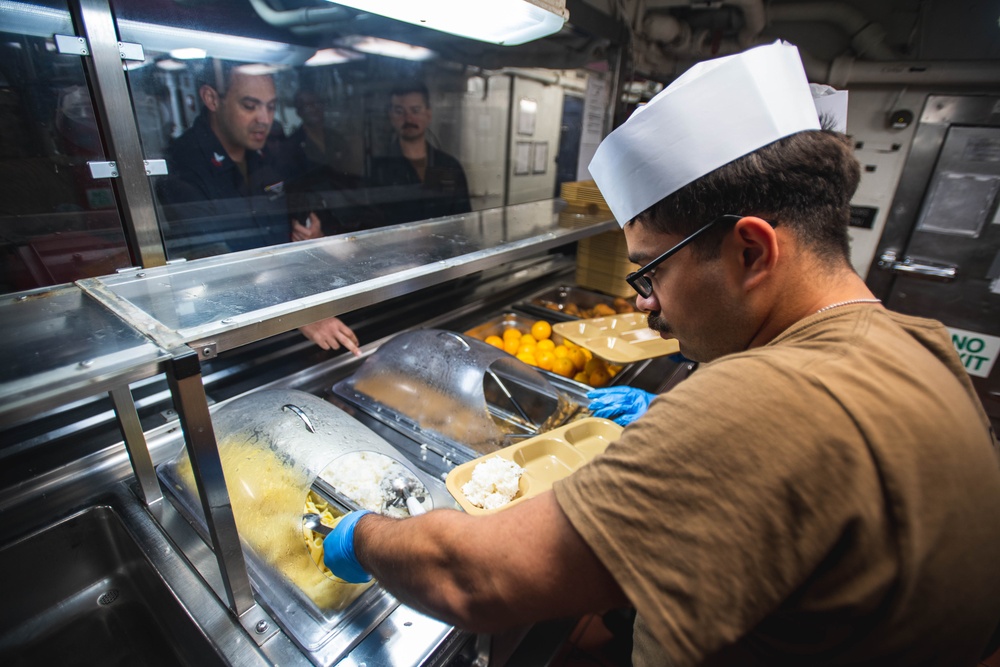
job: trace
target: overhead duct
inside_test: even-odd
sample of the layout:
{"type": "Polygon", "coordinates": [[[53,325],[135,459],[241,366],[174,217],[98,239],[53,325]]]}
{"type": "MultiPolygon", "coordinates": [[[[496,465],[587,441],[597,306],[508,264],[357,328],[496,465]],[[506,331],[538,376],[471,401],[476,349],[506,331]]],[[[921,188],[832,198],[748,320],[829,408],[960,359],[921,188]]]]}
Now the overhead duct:
{"type": "Polygon", "coordinates": [[[830,64],[827,83],[837,88],[845,88],[850,85],[881,84],[900,84],[910,86],[988,86],[1000,89],[1000,63],[993,61],[964,61],[942,62],[910,61],[861,61],[849,56],[841,56],[830,64]]]}
{"type": "MultiPolygon", "coordinates": [[[[887,33],[880,24],[869,20],[861,11],[843,2],[816,2],[769,5],[765,11],[763,0],[725,0],[710,6],[715,9],[732,7],[740,10],[744,23],[736,37],[719,39],[711,30],[695,30],[686,22],[669,11],[681,8],[697,8],[698,4],[688,0],[647,0],[641,28],[637,32],[643,38],[654,43],[665,58],[693,59],[698,60],[737,53],[760,42],[761,35],[768,24],[786,22],[827,23],[836,26],[849,36],[852,50],[859,56],[874,60],[895,60],[899,57],[884,41],[887,33]]],[[[823,75],[815,78],[825,78],[829,66],[812,62],[812,71],[824,70],[823,75]]],[[[651,62],[663,59],[657,54],[646,56],[651,62]]]]}
{"type": "Polygon", "coordinates": [[[762,0],[730,0],[714,5],[711,9],[719,9],[723,6],[739,8],[743,19],[743,24],[735,38],[716,39],[714,32],[710,30],[695,31],[690,24],[663,10],[682,7],[687,8],[694,6],[690,0],[653,0],[645,4],[646,10],[639,33],[642,37],[657,44],[667,57],[697,60],[736,53],[756,44],[766,25],[766,16],[762,0]]]}
{"type": "Polygon", "coordinates": [[[836,25],[850,37],[852,48],[857,55],[876,60],[893,60],[898,58],[897,54],[884,43],[886,33],[880,24],[871,21],[860,11],[851,5],[843,2],[812,2],[810,3],[790,3],[768,6],[767,17],[772,22],[820,22],[836,25]]]}

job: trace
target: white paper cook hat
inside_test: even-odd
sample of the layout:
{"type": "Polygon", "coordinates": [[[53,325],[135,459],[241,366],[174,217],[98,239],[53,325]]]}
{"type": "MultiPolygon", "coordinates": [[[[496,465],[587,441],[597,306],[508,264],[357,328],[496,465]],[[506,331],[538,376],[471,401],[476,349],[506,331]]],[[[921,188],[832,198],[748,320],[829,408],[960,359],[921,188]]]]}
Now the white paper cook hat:
{"type": "Polygon", "coordinates": [[[621,226],[657,202],[695,180],[734,160],[791,134],[820,127],[809,84],[796,46],[781,41],[750,49],[741,53],[696,64],[631,115],[629,119],[604,139],[589,166],[590,172],[616,219],[621,226]]]}

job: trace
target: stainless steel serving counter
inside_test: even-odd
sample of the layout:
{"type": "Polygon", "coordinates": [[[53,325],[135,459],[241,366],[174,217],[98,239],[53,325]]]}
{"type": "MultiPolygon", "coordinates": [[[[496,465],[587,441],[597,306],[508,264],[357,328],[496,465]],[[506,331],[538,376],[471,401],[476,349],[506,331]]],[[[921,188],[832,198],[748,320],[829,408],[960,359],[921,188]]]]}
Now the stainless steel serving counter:
{"type": "MultiPolygon", "coordinates": [[[[294,645],[253,598],[221,470],[200,363],[332,315],[341,315],[430,287],[511,265],[512,278],[538,276],[549,263],[537,262],[522,270],[517,263],[615,226],[610,217],[567,214],[561,201],[552,200],[259,250],[145,270],[141,269],[0,298],[0,312],[10,324],[0,334],[0,434],[95,394],[109,393],[124,441],[49,470],[31,464],[33,442],[4,442],[3,450],[19,453],[31,478],[8,478],[0,486],[0,509],[8,519],[0,533],[0,543],[21,547],[0,549],[0,557],[31,552],[28,542],[45,544],[51,529],[73,531],[77,521],[113,535],[129,535],[183,607],[204,604],[204,592],[188,580],[206,583],[214,602],[205,620],[197,613],[195,633],[205,637],[222,664],[334,664],[442,664],[464,650],[473,660],[478,649],[468,636],[399,605],[372,631],[334,655],[306,655],[294,645]],[[169,449],[181,447],[181,439],[195,465],[212,544],[206,546],[162,496],[153,467],[169,449]],[[138,420],[131,387],[165,372],[178,417],[160,429],[144,429],[138,420]]],[[[469,295],[488,289],[471,283],[469,295]]],[[[342,356],[333,365],[353,362],[342,356]]]]}

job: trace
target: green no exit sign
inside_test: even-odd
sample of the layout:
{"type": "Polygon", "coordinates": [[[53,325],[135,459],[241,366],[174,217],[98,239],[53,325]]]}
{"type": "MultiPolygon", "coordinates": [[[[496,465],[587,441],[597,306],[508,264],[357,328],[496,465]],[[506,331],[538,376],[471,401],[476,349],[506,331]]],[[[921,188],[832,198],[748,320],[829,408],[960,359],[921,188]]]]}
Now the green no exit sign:
{"type": "Polygon", "coordinates": [[[969,374],[980,377],[988,377],[1000,351],[1000,337],[980,333],[956,328],[948,327],[952,337],[953,344],[969,374]]]}

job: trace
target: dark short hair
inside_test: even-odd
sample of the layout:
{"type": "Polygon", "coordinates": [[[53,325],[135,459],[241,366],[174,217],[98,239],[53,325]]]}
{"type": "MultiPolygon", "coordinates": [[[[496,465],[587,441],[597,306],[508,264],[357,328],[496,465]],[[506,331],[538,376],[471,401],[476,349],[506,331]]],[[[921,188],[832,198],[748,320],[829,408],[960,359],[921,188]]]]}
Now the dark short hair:
{"type": "MultiPolygon", "coordinates": [[[[220,95],[225,95],[231,84],[234,74],[260,65],[256,63],[238,62],[213,58],[206,58],[193,65],[193,72],[196,85],[199,89],[205,84],[215,89],[220,95]]],[[[272,76],[271,72],[243,72],[251,76],[272,76]]]]}
{"type": "Polygon", "coordinates": [[[240,63],[212,58],[206,58],[199,61],[193,61],[194,79],[198,89],[206,85],[216,90],[220,95],[224,95],[229,86],[233,72],[240,63]]]}
{"type": "Polygon", "coordinates": [[[401,96],[414,93],[418,93],[422,95],[425,106],[430,107],[430,95],[427,87],[423,82],[414,80],[397,82],[390,90],[390,98],[394,96],[401,96]]]}
{"type": "MultiPolygon", "coordinates": [[[[716,217],[726,214],[753,215],[793,231],[797,239],[823,259],[832,262],[849,262],[850,250],[848,227],[850,216],[850,202],[860,180],[860,166],[853,154],[852,144],[846,135],[828,130],[812,130],[793,134],[728,163],[678,190],[640,214],[636,219],[658,232],[686,236],[716,217]]],[[[721,239],[728,230],[723,226],[697,239],[692,245],[699,257],[706,259],[717,257],[721,250],[721,239]]]]}

